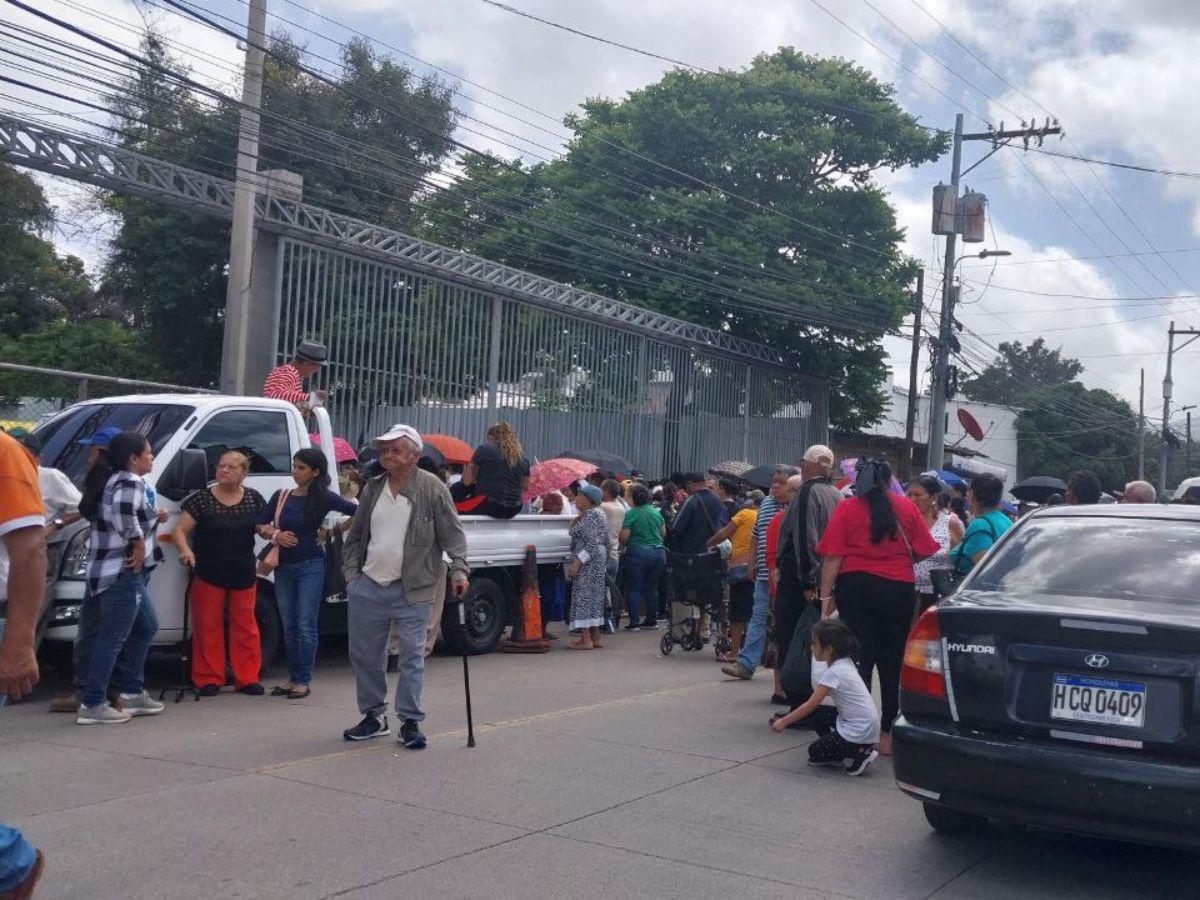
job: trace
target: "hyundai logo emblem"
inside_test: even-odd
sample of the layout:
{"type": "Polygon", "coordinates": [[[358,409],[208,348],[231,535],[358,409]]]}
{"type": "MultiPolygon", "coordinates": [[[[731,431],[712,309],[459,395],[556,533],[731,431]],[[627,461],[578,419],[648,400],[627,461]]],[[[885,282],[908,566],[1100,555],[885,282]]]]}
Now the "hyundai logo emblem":
{"type": "Polygon", "coordinates": [[[1109,660],[1107,656],[1099,653],[1092,653],[1085,657],[1084,661],[1086,665],[1092,668],[1106,668],[1109,664],[1109,660]]]}

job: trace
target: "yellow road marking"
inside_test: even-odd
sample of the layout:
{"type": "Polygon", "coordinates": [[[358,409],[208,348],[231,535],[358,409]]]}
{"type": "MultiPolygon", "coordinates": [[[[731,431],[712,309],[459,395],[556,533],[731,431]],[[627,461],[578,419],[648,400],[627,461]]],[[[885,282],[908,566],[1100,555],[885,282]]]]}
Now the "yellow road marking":
{"type": "MultiPolygon", "coordinates": [[[[684,694],[721,684],[721,681],[707,681],[695,684],[557,710],[528,715],[477,726],[475,730],[477,734],[483,734],[501,729],[553,720],[583,713],[621,706],[659,697],[684,694]]],[[[291,768],[337,759],[349,758],[383,750],[394,750],[393,746],[385,742],[317,755],[270,765],[250,770],[254,774],[272,774],[291,768]]],[[[468,730],[464,727],[427,736],[430,741],[466,736],[468,730]]]]}

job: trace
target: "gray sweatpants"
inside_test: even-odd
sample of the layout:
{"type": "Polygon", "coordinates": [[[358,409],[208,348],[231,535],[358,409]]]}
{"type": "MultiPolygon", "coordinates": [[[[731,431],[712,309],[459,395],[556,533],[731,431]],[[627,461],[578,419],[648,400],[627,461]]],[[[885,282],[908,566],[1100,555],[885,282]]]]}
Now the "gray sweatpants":
{"type": "Polygon", "coordinates": [[[406,603],[403,585],[399,581],[384,588],[364,575],[354,579],[348,590],[349,653],[355,674],[358,707],[362,714],[383,715],[387,706],[387,650],[389,630],[394,625],[399,641],[399,671],[394,706],[396,717],[424,721],[425,715],[420,707],[424,669],[424,649],[429,611],[428,604],[406,603]]]}

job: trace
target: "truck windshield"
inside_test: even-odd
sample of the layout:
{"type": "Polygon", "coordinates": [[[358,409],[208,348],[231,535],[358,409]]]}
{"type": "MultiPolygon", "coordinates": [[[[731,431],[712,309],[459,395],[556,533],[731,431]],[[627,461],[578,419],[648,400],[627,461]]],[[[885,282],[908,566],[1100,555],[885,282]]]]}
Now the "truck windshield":
{"type": "Polygon", "coordinates": [[[193,406],[181,404],[141,403],[114,403],[77,406],[67,410],[37,428],[36,433],[42,440],[44,446],[38,460],[42,466],[60,469],[77,485],[81,487],[86,471],[89,447],[80,445],[78,441],[103,428],[114,426],[124,431],[133,431],[146,436],[154,453],[158,454],[169,438],[195,410],[193,406]]]}
{"type": "Polygon", "coordinates": [[[964,584],[964,590],[1024,594],[1048,594],[1136,600],[1141,599],[1194,604],[1200,592],[1200,522],[1157,519],[1049,517],[1022,522],[1002,547],[964,584]]]}

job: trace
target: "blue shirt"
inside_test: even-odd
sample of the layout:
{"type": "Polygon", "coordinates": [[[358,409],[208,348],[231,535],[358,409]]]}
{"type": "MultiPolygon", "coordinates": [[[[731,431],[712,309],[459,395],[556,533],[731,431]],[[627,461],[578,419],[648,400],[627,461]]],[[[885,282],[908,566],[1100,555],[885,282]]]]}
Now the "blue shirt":
{"type": "MultiPolygon", "coordinates": [[[[324,557],[324,552],[317,540],[317,533],[326,515],[332,510],[351,516],[358,510],[356,504],[329,490],[324,490],[319,496],[316,509],[311,516],[308,510],[309,496],[289,496],[279,517],[278,526],[281,531],[290,531],[298,537],[298,545],[290,548],[280,546],[279,559],[281,565],[324,557]]],[[[275,511],[280,492],[276,490],[259,516],[259,524],[269,524],[275,521],[275,511]]],[[[309,490],[321,490],[314,487],[309,490]]]]}
{"type": "Polygon", "coordinates": [[[951,555],[957,570],[963,573],[969,572],[974,566],[972,559],[976,554],[990,549],[997,540],[1013,526],[1011,520],[998,510],[992,510],[971,520],[964,534],[962,542],[955,548],[951,555]]]}

